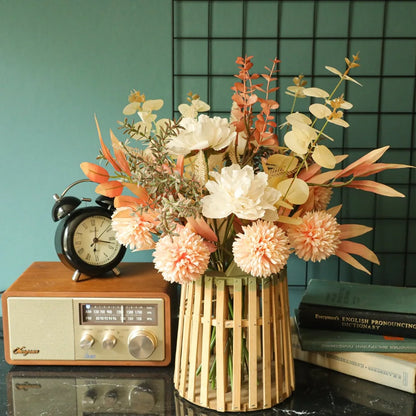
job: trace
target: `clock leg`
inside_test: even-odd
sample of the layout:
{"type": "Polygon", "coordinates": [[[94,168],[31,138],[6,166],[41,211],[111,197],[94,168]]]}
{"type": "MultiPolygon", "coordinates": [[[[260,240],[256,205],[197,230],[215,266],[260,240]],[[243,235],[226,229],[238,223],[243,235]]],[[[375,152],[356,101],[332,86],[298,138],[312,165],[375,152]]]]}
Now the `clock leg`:
{"type": "Polygon", "coordinates": [[[81,275],[82,274],[78,271],[80,270],[76,270],[73,275],[72,278],[73,281],[77,282],[79,279],[81,275]]]}
{"type": "Polygon", "coordinates": [[[119,269],[115,267],[115,268],[112,269],[113,272],[116,277],[120,276],[121,273],[120,273],[119,269]]]}

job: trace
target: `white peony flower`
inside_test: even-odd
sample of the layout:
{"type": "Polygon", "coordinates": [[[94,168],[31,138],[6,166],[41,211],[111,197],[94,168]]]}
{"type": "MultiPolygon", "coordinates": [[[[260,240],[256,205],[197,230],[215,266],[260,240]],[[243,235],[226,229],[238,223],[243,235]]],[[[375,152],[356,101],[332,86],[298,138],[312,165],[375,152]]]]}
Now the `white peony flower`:
{"type": "Polygon", "coordinates": [[[210,193],[202,199],[202,212],[205,217],[210,218],[224,218],[232,214],[242,219],[255,220],[260,218],[273,221],[278,218],[274,204],[281,198],[281,192],[273,188],[268,186],[268,174],[261,172],[255,175],[252,166],[246,166],[242,168],[238,165],[235,164],[222,168],[221,173],[215,172],[210,173],[214,180],[210,180],[206,183],[206,187],[210,193]]]}
{"type": "Polygon", "coordinates": [[[173,137],[166,147],[173,153],[179,155],[186,155],[195,151],[211,148],[217,151],[221,150],[228,146],[234,139],[236,134],[231,128],[227,119],[218,117],[211,118],[205,115],[200,115],[197,119],[186,117],[180,122],[183,128],[177,136],[173,137]]]}

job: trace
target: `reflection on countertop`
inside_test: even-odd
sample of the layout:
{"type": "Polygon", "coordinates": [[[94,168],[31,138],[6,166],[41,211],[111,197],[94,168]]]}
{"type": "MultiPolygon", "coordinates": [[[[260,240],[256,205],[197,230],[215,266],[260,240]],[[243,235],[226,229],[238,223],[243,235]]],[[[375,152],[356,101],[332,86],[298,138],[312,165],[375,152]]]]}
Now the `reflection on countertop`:
{"type": "MultiPolygon", "coordinates": [[[[153,416],[192,416],[197,415],[214,416],[220,413],[198,407],[177,396],[173,387],[173,366],[165,367],[103,367],[55,366],[11,366],[4,362],[3,342],[1,342],[0,416],[128,416],[142,415],[153,416]]],[[[409,416],[415,414],[415,395],[403,392],[301,362],[295,361],[296,381],[296,390],[290,398],[274,408],[262,411],[250,412],[253,416],[273,416],[310,415],[322,416],[341,415],[367,416],[384,415],[409,416]]]]}

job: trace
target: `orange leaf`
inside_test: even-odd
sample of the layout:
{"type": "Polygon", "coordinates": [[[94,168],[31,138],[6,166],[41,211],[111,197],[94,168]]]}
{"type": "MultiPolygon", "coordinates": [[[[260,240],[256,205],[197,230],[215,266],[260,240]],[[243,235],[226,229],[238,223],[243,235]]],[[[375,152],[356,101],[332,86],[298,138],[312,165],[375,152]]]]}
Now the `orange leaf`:
{"type": "Polygon", "coordinates": [[[338,257],[355,268],[361,270],[370,275],[371,275],[370,271],[362,265],[353,257],[349,254],[343,251],[338,249],[335,253],[338,257]]]}
{"type": "Polygon", "coordinates": [[[269,91],[267,92],[272,93],[278,90],[280,87],[276,87],[269,89],[269,91]]]}
{"type": "Polygon", "coordinates": [[[363,244],[351,241],[343,240],[338,247],[339,250],[352,254],[358,255],[367,260],[371,262],[380,265],[379,261],[375,253],[363,244]]]}
{"type": "Polygon", "coordinates": [[[353,174],[357,177],[363,177],[368,176],[379,173],[385,170],[391,169],[412,168],[414,167],[410,165],[399,164],[381,163],[375,163],[373,164],[366,164],[361,166],[354,170],[353,174]]]}
{"type": "Polygon", "coordinates": [[[236,94],[235,93],[232,97],[232,100],[238,105],[242,107],[245,104],[244,101],[240,95],[236,94]]]}
{"type": "Polygon", "coordinates": [[[129,165],[125,156],[125,154],[122,148],[122,145],[119,140],[118,140],[110,128],[110,136],[112,143],[114,154],[118,163],[118,166],[120,166],[123,172],[130,176],[131,174],[130,170],[129,165]]]}
{"type": "Polygon", "coordinates": [[[277,144],[277,136],[273,135],[273,137],[265,140],[262,140],[261,143],[262,146],[272,146],[276,144],[277,144]]]}
{"type": "Polygon", "coordinates": [[[318,184],[323,184],[337,177],[340,170],[332,170],[317,175],[313,177],[308,180],[309,183],[318,184]]]}
{"type": "Polygon", "coordinates": [[[315,163],[305,168],[299,173],[298,178],[303,180],[307,182],[315,175],[321,170],[321,166],[315,163]]]}
{"type": "Polygon", "coordinates": [[[340,211],[342,207],[342,204],[326,209],[327,213],[328,213],[334,217],[336,217],[340,211]]]}
{"type": "Polygon", "coordinates": [[[122,184],[128,189],[142,201],[147,204],[148,203],[150,199],[146,189],[135,184],[127,182],[126,182],[122,184]]]}
{"type": "Polygon", "coordinates": [[[216,234],[202,217],[196,218],[190,217],[186,217],[187,222],[195,233],[199,235],[205,239],[209,241],[217,242],[218,238],[216,234]]]}
{"type": "Polygon", "coordinates": [[[247,104],[248,106],[252,105],[257,102],[258,98],[258,96],[254,94],[252,95],[248,98],[246,105],[247,104]]]}
{"type": "Polygon", "coordinates": [[[80,164],[80,166],[84,174],[93,182],[100,183],[107,182],[109,178],[109,174],[106,169],[98,165],[88,162],[84,162],[80,164]]]}
{"type": "Polygon", "coordinates": [[[94,116],[96,125],[99,138],[101,146],[101,150],[105,158],[113,167],[116,171],[121,171],[120,167],[118,165],[112,156],[109,150],[105,144],[102,138],[101,132],[99,126],[98,121],[95,115],[94,116]]]}
{"type": "Polygon", "coordinates": [[[130,206],[126,206],[124,207],[119,207],[120,209],[113,216],[113,218],[131,218],[133,215],[139,217],[144,220],[154,224],[158,223],[157,219],[157,215],[153,212],[151,211],[141,212],[137,210],[137,206],[129,207],[130,206]]]}
{"type": "Polygon", "coordinates": [[[128,207],[134,209],[136,209],[138,206],[143,205],[143,201],[138,198],[131,196],[124,195],[120,195],[114,198],[114,207],[117,208],[128,207]]]}
{"type": "Polygon", "coordinates": [[[184,168],[184,155],[180,155],[177,160],[176,166],[175,169],[181,176],[181,177],[183,176],[184,168]]]}
{"type": "Polygon", "coordinates": [[[356,180],[345,186],[382,195],[392,197],[405,197],[405,195],[388,186],[374,181],[366,180],[356,180]]]}
{"type": "Polygon", "coordinates": [[[389,147],[390,146],[384,146],[384,147],[376,149],[375,149],[357,160],[351,164],[341,171],[340,172],[337,177],[344,177],[352,174],[353,171],[359,166],[365,164],[371,164],[377,161],[386,151],[389,147]]]}
{"type": "Polygon", "coordinates": [[[340,224],[339,228],[341,232],[339,236],[341,240],[352,238],[362,235],[372,230],[372,229],[373,228],[358,224],[340,224]]]}
{"type": "Polygon", "coordinates": [[[97,193],[106,196],[113,198],[114,197],[121,195],[121,194],[123,190],[123,184],[117,181],[107,181],[109,182],[102,183],[97,186],[95,190],[97,193]]]}

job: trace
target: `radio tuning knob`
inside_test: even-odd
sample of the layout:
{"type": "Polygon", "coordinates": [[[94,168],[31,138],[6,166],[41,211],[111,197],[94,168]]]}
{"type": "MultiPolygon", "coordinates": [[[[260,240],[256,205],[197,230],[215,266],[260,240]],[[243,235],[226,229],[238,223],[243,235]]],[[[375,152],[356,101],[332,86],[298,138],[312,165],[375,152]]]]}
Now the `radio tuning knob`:
{"type": "Polygon", "coordinates": [[[91,348],[94,344],[95,340],[93,336],[88,333],[84,333],[82,336],[79,344],[82,349],[87,349],[91,348]]]}
{"type": "Polygon", "coordinates": [[[113,349],[117,343],[117,338],[111,333],[106,333],[103,338],[102,343],[103,348],[109,350],[109,349],[113,349]]]}
{"type": "Polygon", "coordinates": [[[157,339],[151,332],[142,330],[138,330],[130,334],[128,340],[128,346],[130,354],[137,359],[146,359],[153,353],[157,346],[157,339]]]}

